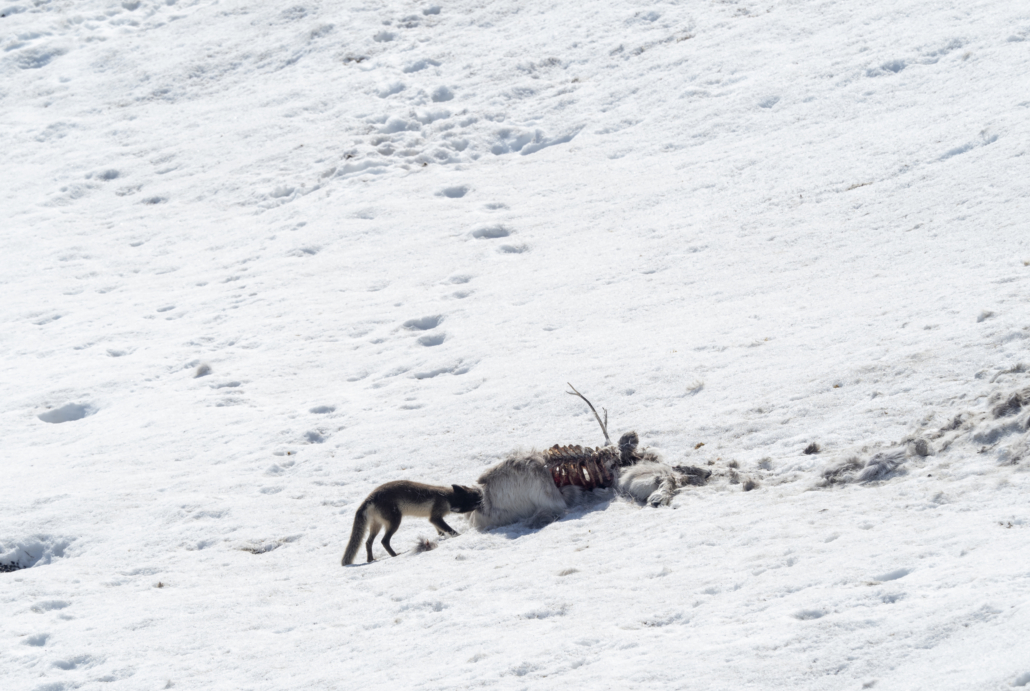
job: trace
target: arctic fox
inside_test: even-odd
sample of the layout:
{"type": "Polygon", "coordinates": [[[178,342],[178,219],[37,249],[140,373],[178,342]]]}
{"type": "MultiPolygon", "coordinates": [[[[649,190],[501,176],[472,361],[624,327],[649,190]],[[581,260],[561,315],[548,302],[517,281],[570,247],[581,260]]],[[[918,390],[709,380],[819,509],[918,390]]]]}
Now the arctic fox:
{"type": "Polygon", "coordinates": [[[390,544],[390,540],[399,528],[403,516],[428,517],[439,534],[458,535],[442,518],[450,512],[469,513],[481,505],[482,493],[480,489],[454,485],[450,487],[436,486],[409,481],[392,481],[379,486],[365,499],[356,511],[351,536],[342,560],[342,565],[348,565],[353,563],[367,528],[370,535],[365,543],[368,563],[374,561],[372,550],[373,543],[381,528],[385,525],[386,530],[381,542],[383,546],[391,556],[397,556],[390,544]]]}

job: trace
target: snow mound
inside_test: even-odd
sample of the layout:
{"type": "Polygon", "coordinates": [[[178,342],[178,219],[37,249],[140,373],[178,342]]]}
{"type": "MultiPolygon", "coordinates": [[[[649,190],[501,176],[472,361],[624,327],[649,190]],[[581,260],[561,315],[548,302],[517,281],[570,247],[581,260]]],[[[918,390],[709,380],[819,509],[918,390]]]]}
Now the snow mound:
{"type": "Polygon", "coordinates": [[[65,557],[67,550],[74,540],[73,539],[48,535],[36,535],[28,538],[18,539],[0,539],[0,572],[8,572],[51,564],[53,560],[65,557]]]}

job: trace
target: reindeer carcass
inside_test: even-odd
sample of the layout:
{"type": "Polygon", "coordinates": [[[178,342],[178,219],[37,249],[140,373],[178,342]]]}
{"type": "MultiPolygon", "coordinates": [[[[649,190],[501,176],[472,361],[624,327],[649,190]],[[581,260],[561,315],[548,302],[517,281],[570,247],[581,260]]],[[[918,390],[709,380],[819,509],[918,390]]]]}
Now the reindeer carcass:
{"type": "Polygon", "coordinates": [[[554,520],[579,501],[583,492],[607,488],[612,488],[639,501],[655,506],[668,504],[681,486],[704,484],[711,472],[691,467],[671,467],[661,462],[657,454],[648,450],[638,450],[639,438],[635,432],[624,433],[616,446],[611,442],[607,430],[607,410],[603,421],[589,401],[573,387],[569,394],[579,396],[592,410],[605,436],[605,446],[595,448],[572,445],[555,445],[545,451],[515,452],[485,472],[478,480],[484,495],[482,506],[469,515],[470,522],[480,530],[528,519],[531,524],[543,524],[554,520]]]}

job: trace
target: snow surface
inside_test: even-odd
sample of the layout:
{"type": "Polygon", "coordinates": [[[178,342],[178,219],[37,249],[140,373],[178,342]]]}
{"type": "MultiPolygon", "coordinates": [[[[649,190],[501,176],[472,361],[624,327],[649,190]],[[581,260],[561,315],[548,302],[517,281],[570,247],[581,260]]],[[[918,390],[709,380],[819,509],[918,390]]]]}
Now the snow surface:
{"type": "MultiPolygon", "coordinates": [[[[1030,5],[1005,0],[688,2],[406,1],[8,0],[0,9],[0,220],[3,232],[0,427],[3,449],[0,560],[0,574],[0,687],[7,689],[609,689],[990,689],[1030,687],[1030,389],[1030,191],[1030,5]],[[566,382],[609,411],[613,436],[634,429],[670,462],[712,468],[709,486],[685,488],[670,508],[650,509],[604,493],[542,530],[518,525],[479,534],[454,517],[461,534],[428,552],[344,568],[339,564],[356,506],[377,484],[396,479],[469,484],[512,449],[602,441],[593,417],[566,382]]],[[[426,520],[407,519],[392,544],[403,551],[433,532],[426,520]]]]}

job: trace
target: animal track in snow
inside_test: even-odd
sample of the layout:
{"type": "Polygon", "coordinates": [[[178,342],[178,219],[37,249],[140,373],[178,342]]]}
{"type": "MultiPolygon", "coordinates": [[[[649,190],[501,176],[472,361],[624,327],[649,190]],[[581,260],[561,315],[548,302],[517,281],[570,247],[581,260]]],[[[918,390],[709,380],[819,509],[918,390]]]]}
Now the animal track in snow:
{"type": "Polygon", "coordinates": [[[459,364],[449,367],[445,367],[417,373],[413,374],[413,377],[418,380],[434,378],[443,374],[461,375],[467,373],[471,367],[459,364]]]}
{"type": "Polygon", "coordinates": [[[36,416],[45,423],[57,424],[79,420],[96,413],[97,411],[96,407],[91,404],[82,404],[70,403],[58,408],[52,409],[36,416]]]}
{"type": "Polygon", "coordinates": [[[497,225],[495,226],[488,226],[476,229],[471,232],[471,237],[478,239],[496,239],[510,236],[512,232],[503,226],[497,225]]]}
{"type": "Polygon", "coordinates": [[[420,345],[428,347],[437,346],[441,344],[445,341],[445,334],[440,333],[421,337],[416,341],[420,345]]]}
{"type": "Polygon", "coordinates": [[[989,145],[997,141],[999,135],[989,135],[985,132],[980,132],[980,137],[979,141],[974,140],[949,150],[940,156],[938,160],[943,161],[968,152],[976,148],[989,145]]]}
{"type": "Polygon", "coordinates": [[[689,623],[689,618],[685,617],[681,612],[665,615],[657,615],[641,620],[641,624],[646,627],[653,628],[658,628],[675,624],[685,624],[689,623]]]}
{"type": "Polygon", "coordinates": [[[907,61],[900,59],[894,59],[883,63],[877,68],[872,68],[867,71],[867,76],[873,77],[899,73],[907,67],[907,61]]]}
{"type": "Polygon", "coordinates": [[[798,611],[794,615],[795,618],[803,621],[822,618],[827,613],[821,610],[808,609],[798,611]]]}
{"type": "Polygon", "coordinates": [[[268,553],[284,545],[296,541],[301,535],[296,535],[288,537],[277,539],[251,540],[246,542],[236,549],[258,555],[268,553]]]}
{"type": "Polygon", "coordinates": [[[431,59],[420,59],[406,65],[402,70],[402,72],[408,74],[420,71],[432,66],[439,66],[443,63],[439,61],[431,59]]]}
{"type": "Polygon", "coordinates": [[[71,602],[60,600],[45,600],[32,605],[31,611],[38,613],[63,609],[71,605],[71,602]]]}
{"type": "Polygon", "coordinates": [[[315,406],[308,411],[313,414],[328,414],[336,411],[335,406],[329,405],[322,405],[318,406],[315,406]]]}
{"type": "Polygon", "coordinates": [[[963,46],[964,42],[959,39],[952,39],[941,47],[922,51],[919,56],[907,59],[897,58],[885,61],[878,66],[867,69],[865,74],[869,77],[877,77],[900,73],[911,65],[932,65],[938,63],[942,57],[963,46]]]}
{"type": "Polygon", "coordinates": [[[433,315],[429,316],[423,317],[406,321],[403,325],[406,329],[423,331],[435,328],[441,323],[443,319],[442,315],[433,315]]]}
{"type": "Polygon", "coordinates": [[[1017,33],[1010,35],[1007,39],[1008,42],[1023,42],[1030,38],[1030,28],[1024,28],[1017,33]]]}
{"type": "Polygon", "coordinates": [[[874,581],[883,582],[897,580],[911,574],[911,569],[901,568],[874,577],[874,581]]]}
{"type": "Polygon", "coordinates": [[[335,26],[332,24],[323,24],[311,30],[308,35],[310,41],[315,41],[331,34],[335,30],[335,26]]]}
{"type": "Polygon", "coordinates": [[[440,196],[455,199],[464,197],[471,188],[467,185],[460,185],[456,186],[448,187],[437,193],[440,196]]]}
{"type": "MultiPolygon", "coordinates": [[[[508,123],[503,116],[495,113],[473,113],[466,107],[456,112],[439,107],[445,104],[451,106],[460,102],[453,85],[438,85],[432,89],[419,87],[419,80],[429,68],[439,66],[439,60],[420,58],[403,66],[396,74],[370,89],[370,93],[381,98],[389,109],[362,117],[353,133],[353,146],[339,153],[339,161],[322,168],[314,185],[308,185],[307,190],[319,189],[332,179],[384,174],[393,167],[410,170],[433,164],[465,163],[477,160],[487,152],[499,155],[517,152],[522,155],[529,155],[549,147],[570,142],[582,130],[582,125],[558,125],[556,132],[534,127],[525,127],[516,122],[508,123]],[[402,74],[413,75],[411,81],[395,79],[402,74]]],[[[278,200],[264,199],[261,205],[278,204],[278,200]]],[[[356,63],[364,61],[366,56],[348,59],[356,63]]]]}
{"type": "Polygon", "coordinates": [[[30,69],[39,69],[45,67],[54,59],[67,53],[67,49],[55,46],[50,47],[34,48],[35,47],[26,48],[18,52],[14,60],[16,65],[21,69],[25,70],[30,69]]]}
{"type": "Polygon", "coordinates": [[[286,22],[293,22],[305,18],[308,14],[308,9],[300,5],[296,5],[280,11],[279,17],[286,22]]]}
{"type": "Polygon", "coordinates": [[[491,148],[491,152],[498,155],[512,151],[517,151],[522,155],[532,154],[549,147],[570,142],[583,127],[579,126],[560,135],[553,137],[546,136],[543,131],[538,129],[534,131],[528,141],[525,141],[525,134],[517,136],[508,151],[497,149],[502,145],[498,144],[491,148]],[[518,147],[513,146],[517,143],[518,147]]]}
{"type": "Polygon", "coordinates": [[[63,670],[71,670],[83,667],[87,668],[92,667],[103,662],[105,658],[100,658],[89,655],[79,655],[77,656],[56,660],[51,663],[52,666],[63,670]]]}

